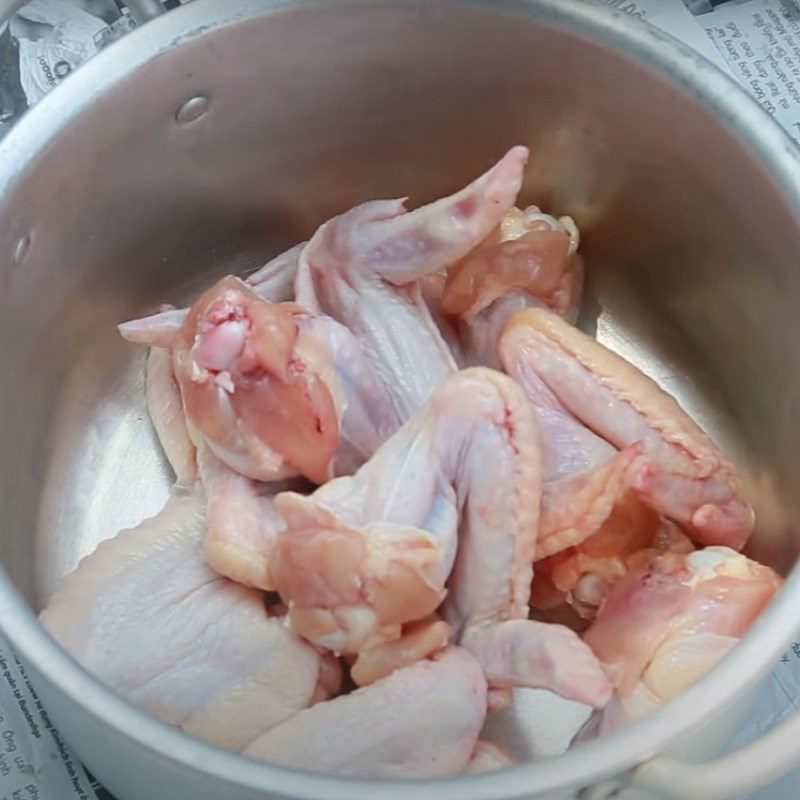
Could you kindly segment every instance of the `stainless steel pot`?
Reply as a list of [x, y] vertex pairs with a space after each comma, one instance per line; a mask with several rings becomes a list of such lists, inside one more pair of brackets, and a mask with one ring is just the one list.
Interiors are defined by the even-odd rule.
[[306, 235], [325, 217], [366, 198], [410, 193], [419, 202], [454, 188], [513, 143], [531, 144], [534, 154], [525, 194], [554, 212], [574, 214], [583, 229], [592, 287], [585, 323], [664, 383], [746, 467], [760, 517], [753, 553], [787, 573], [797, 559], [800, 542], [800, 358], [800, 166], [793, 144], [743, 92], [691, 51], [620, 15], [568, 0], [325, 2], [250, 0], [198, 0], [149, 24], [99, 55], [34, 108], [0, 146], [0, 419], [2, 512], [0, 626], [28, 665], [52, 717], [86, 764], [123, 800], [312, 799], [496, 800], [529, 797], [606, 797], [647, 786], [687, 798], [730, 797], [777, 776], [797, 758], [798, 723], [730, 759], [698, 768], [662, 759], [711, 751], [797, 628], [800, 574], [793, 569], [782, 593], [737, 650], [708, 678], [646, 721], [550, 761], [459, 780], [406, 784], [338, 780], [255, 763], [191, 739], [133, 708], [78, 667], [40, 629], [33, 614], [63, 575], [100, 540], [159, 508], [169, 481], [146, 422], [141, 397], [141, 357], [117, 338], [114, 323], [161, 300], [180, 300], [221, 272], [243, 270]]

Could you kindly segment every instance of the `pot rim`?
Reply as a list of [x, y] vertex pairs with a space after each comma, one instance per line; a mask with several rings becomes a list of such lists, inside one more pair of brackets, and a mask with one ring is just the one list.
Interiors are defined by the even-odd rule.
[[[134, 744], [159, 758], [214, 779], [254, 791], [307, 800], [372, 800], [377, 796], [407, 800], [509, 800], [588, 786], [623, 772], [657, 754], [728, 707], [766, 675], [800, 626], [795, 610], [800, 604], [800, 565], [795, 565], [779, 595], [736, 649], [706, 677], [657, 712], [611, 736], [576, 747], [560, 757], [482, 775], [423, 781], [352, 780], [296, 771], [252, 760], [192, 738], [137, 708], [98, 681], [62, 650], [41, 626], [5, 572], [0, 568], [0, 629], [18, 653], [48, 684]], [[684, 90], [715, 114], [762, 165], [800, 221], [800, 155], [794, 143], [743, 89], [699, 54], [659, 30], [614, 11], [575, 0], [439, 0], [491, 8], [495, 13], [515, 14], [611, 48], [657, 72], [661, 77]], [[212, 0], [195, 0], [135, 31], [99, 54], [35, 106], [0, 144], [0, 220], [8, 197], [27, 170], [64, 129], [106, 91], [159, 54], [214, 29], [291, 8], [329, 4], [338, 0], [243, 0], [231, 5]], [[354, 4], [376, 3], [384, 0], [354, 0]]]

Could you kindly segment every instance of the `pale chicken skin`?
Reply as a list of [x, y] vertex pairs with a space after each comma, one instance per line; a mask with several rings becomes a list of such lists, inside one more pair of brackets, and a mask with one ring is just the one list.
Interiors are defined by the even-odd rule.
[[541, 434], [543, 470], [542, 510], [537, 543], [537, 558], [545, 558], [577, 545], [599, 531], [618, 504], [622, 503], [648, 467], [642, 455], [642, 445], [636, 442], [620, 451], [592, 431], [570, 412], [538, 374], [538, 342], [526, 323], [527, 315], [515, 316], [502, 335], [498, 349], [505, 371], [522, 386], [535, 411]]
[[294, 629], [318, 645], [372, 660], [376, 646], [385, 657], [386, 643], [403, 639], [403, 626], [433, 612], [448, 594], [441, 613], [454, 629], [454, 638], [477, 655], [493, 688], [521, 685], [551, 688], [602, 707], [611, 691], [591, 653], [572, 631], [527, 620], [532, 563], [535, 551], [540, 486], [538, 440], [532, 409], [517, 385], [499, 372], [477, 368], [454, 375], [437, 391], [426, 408], [399, 431], [354, 476], [330, 482], [308, 497], [287, 494], [276, 497], [276, 505], [287, 521], [287, 530], [280, 535], [272, 564], [278, 590], [289, 609], [289, 619]]
[[150, 417], [178, 485], [162, 513], [104, 543], [69, 576], [41, 615], [43, 625], [83, 665], [139, 706], [186, 732], [253, 758], [296, 769], [363, 779], [428, 779], [500, 770], [514, 762], [510, 753], [493, 740], [491, 711], [525, 715], [524, 696], [551, 692], [596, 710], [593, 732], [607, 733], [654, 710], [707, 672], [736, 644], [782, 585], [775, 572], [738, 554], [753, 529], [753, 513], [734, 468], [676, 402], [636, 368], [575, 328], [585, 278], [574, 221], [517, 205], [529, 152], [519, 145], [459, 192], [408, 212], [403, 199], [369, 201], [325, 222], [312, 236], [243, 279], [227, 275], [185, 309], [172, 308], [119, 326], [126, 340], [149, 346], [145, 389]]
[[532, 309], [520, 313], [509, 322], [509, 329], [516, 329], [515, 336], [524, 337], [530, 354], [529, 365], [566, 410], [617, 449], [640, 445], [648, 468], [636, 476], [633, 487], [639, 496], [663, 514], [679, 523], [695, 540], [703, 544], [718, 544], [740, 549], [753, 531], [754, 514], [734, 467], [672, 397], [631, 364], [553, 313], [543, 309]]
[[[397, 638], [399, 626], [432, 613], [441, 602], [458, 546], [459, 512], [465, 511], [461, 526], [473, 525], [487, 537], [509, 542], [505, 558], [514, 558], [514, 546], [521, 539], [525, 546], [518, 556], [519, 563], [532, 563], [538, 505], [538, 447], [530, 412], [514, 383], [498, 373], [477, 369], [453, 375], [438, 391], [427, 406], [390, 438], [354, 476], [333, 480], [307, 497], [294, 494], [280, 495], [275, 502], [289, 525], [275, 553], [279, 590], [290, 608], [290, 618], [299, 630], [322, 645], [346, 652], [359, 652], [368, 640]], [[512, 491], [500, 481], [487, 481], [483, 458], [490, 456], [513, 483]], [[507, 388], [519, 402], [510, 407], [503, 393]], [[532, 533], [520, 538], [514, 534], [522, 526]], [[511, 430], [518, 439], [514, 447], [508, 439]], [[496, 510], [495, 516], [483, 517], [489, 507]]]
[[665, 554], [651, 558], [617, 582], [602, 605], [595, 621], [583, 637], [604, 664], [617, 690], [615, 699], [604, 714], [600, 729], [602, 733], [609, 732], [650, 712], [691, 685], [708, 672], [736, 645], [781, 587], [783, 581], [774, 571], [726, 547], [712, 546], [687, 554]]
[[259, 483], [228, 468], [205, 443], [201, 443], [198, 458], [202, 492], [205, 499], [207, 531], [203, 545], [206, 560], [218, 573], [247, 586], [274, 592], [275, 586], [270, 569], [270, 555], [280, 532], [285, 529], [285, 522], [275, 507], [274, 501], [276, 494], [290, 489], [307, 490], [308, 485], [302, 478], [268, 483]]
[[171, 352], [167, 348], [153, 347], [148, 354], [145, 379], [147, 407], [154, 427], [164, 452], [175, 474], [177, 484], [188, 486], [196, 481], [198, 472], [196, 447], [192, 441], [187, 427], [181, 394], [173, 373]]
[[515, 202], [528, 156], [527, 148], [515, 147], [487, 172], [458, 193], [407, 213], [402, 200], [370, 201], [322, 225], [302, 253], [296, 281], [296, 300], [315, 314], [325, 313], [344, 324], [357, 336], [379, 371], [403, 421], [421, 408], [441, 382], [456, 369], [456, 363], [425, 304], [418, 280], [440, 272], [470, 252], [497, 226]]
[[229, 276], [207, 291], [196, 303], [171, 341], [173, 374], [169, 369], [167, 351], [154, 347], [150, 358], [160, 369], [149, 371], [148, 396], [163, 448], [188, 480], [190, 458], [200, 457], [200, 474], [208, 506], [209, 538], [206, 552], [211, 564], [223, 574], [247, 585], [269, 590], [274, 588], [269, 573], [269, 548], [282, 521], [271, 505], [271, 497], [287, 486], [265, 487], [258, 482], [278, 483], [299, 474], [321, 483], [331, 474], [347, 474], [355, 470], [402, 422], [356, 338], [332, 319], [311, 317], [291, 304], [277, 305], [260, 299], [239, 280]]
[[100, 545], [65, 581], [39, 617], [43, 625], [59, 643], [98, 678], [147, 711], [197, 737], [234, 750], [241, 750], [263, 733], [309, 706], [313, 698], [329, 694], [319, 687], [321, 676], [335, 693], [339, 687], [331, 684], [318, 653], [291, 633], [281, 619], [267, 616], [263, 595], [220, 576], [210, 569], [203, 558], [202, 543], [205, 532], [203, 504], [196, 496], [173, 497], [160, 514]]
[[486, 713], [486, 682], [479, 665], [470, 654], [452, 646], [431, 660], [422, 660], [351, 694], [320, 703], [277, 726], [251, 744], [244, 752], [248, 756], [284, 766], [347, 777], [382, 779], [417, 779], [446, 777], [461, 774], [470, 763]]

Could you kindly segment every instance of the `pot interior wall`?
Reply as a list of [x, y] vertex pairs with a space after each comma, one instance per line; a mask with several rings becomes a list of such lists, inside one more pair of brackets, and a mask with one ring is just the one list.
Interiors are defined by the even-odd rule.
[[[443, 194], [473, 177], [512, 144], [527, 143], [534, 153], [523, 198], [556, 213], [573, 213], [582, 229], [591, 285], [582, 324], [635, 361], [675, 394], [746, 470], [759, 514], [756, 555], [783, 570], [796, 558], [798, 545], [800, 398], [797, 322], [800, 303], [800, 229], [795, 216], [754, 156], [694, 99], [620, 54], [533, 21], [499, 4], [493, 9], [447, 2], [358, 4], [350, 2], [282, 10], [190, 38], [127, 78], [54, 138], [0, 207], [0, 305], [2, 562], [34, 605], [39, 605], [93, 545], [160, 508], [170, 479], [149, 428], [142, 396], [142, 352], [118, 339], [115, 323], [165, 302], [182, 303], [215, 276], [248, 269], [304, 237], [329, 216], [367, 198], [409, 195], [414, 205]], [[186, 98], [207, 94], [210, 110], [200, 119], [181, 125], [174, 115]], [[18, 266], [11, 261], [18, 241], [30, 233], [30, 248]]]

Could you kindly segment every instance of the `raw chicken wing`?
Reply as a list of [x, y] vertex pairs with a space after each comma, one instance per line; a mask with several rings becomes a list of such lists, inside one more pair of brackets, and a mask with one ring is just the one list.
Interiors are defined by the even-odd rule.
[[439, 318], [456, 321], [461, 351], [468, 363], [479, 363], [499, 368], [497, 346], [506, 323], [517, 311], [531, 307], [548, 307], [572, 321], [577, 317], [583, 290], [583, 262], [577, 251], [579, 237], [577, 228], [570, 217], [555, 218], [542, 212], [534, 205], [523, 211], [515, 207], [505, 216], [498, 228], [462, 260], [448, 270], [446, 285], [440, 303]]
[[514, 335], [525, 339], [530, 356], [528, 365], [570, 414], [611, 444], [620, 449], [639, 444], [647, 461], [647, 469], [635, 477], [634, 487], [638, 494], [660, 512], [679, 523], [695, 540], [704, 544], [723, 544], [740, 550], [752, 532], [754, 515], [735, 470], [705, 434], [670, 395], [628, 362], [545, 309], [531, 309], [513, 317], [508, 329], [517, 329]]
[[537, 343], [524, 321], [527, 317], [523, 314], [515, 318], [502, 335], [499, 346], [499, 352], [504, 368], [524, 389], [535, 410], [541, 433], [544, 483], [537, 549], [537, 558], [548, 557], [577, 545], [600, 530], [618, 503], [622, 502], [637, 480], [647, 468], [646, 460], [641, 457], [642, 445], [634, 444], [620, 451], [594, 433], [567, 410], [538, 374]]
[[173, 348], [173, 363], [183, 395], [191, 434], [204, 440], [230, 468], [255, 480], [272, 481], [300, 473], [320, 483], [331, 474], [349, 474], [357, 468], [406, 420], [395, 409], [376, 370], [357, 340], [344, 326], [327, 317], [312, 317], [291, 304], [275, 304], [260, 300], [239, 280], [229, 276], [201, 296], [179, 330], [149, 329], [148, 338], [140, 331], [135, 341], [159, 342]]
[[245, 750], [245, 755], [284, 766], [347, 777], [382, 779], [430, 779], [460, 774], [470, 762], [486, 713], [486, 683], [479, 665], [466, 651], [452, 646], [432, 660], [420, 661], [351, 694], [318, 704], [269, 731]]
[[320, 483], [330, 477], [331, 463], [337, 447], [340, 415], [332, 389], [334, 368], [329, 353], [316, 338], [305, 333], [298, 323], [298, 310], [289, 304], [273, 304], [261, 300], [239, 280], [229, 277], [212, 287], [194, 304], [174, 346], [175, 374], [181, 390], [190, 425], [199, 432], [218, 457], [236, 471], [255, 480], [278, 480], [300, 474]]
[[[274, 558], [274, 573], [294, 628], [315, 643], [337, 651], [357, 653], [372, 645], [398, 638], [401, 625], [425, 617], [438, 607], [456, 555], [458, 528], [474, 531], [474, 536], [503, 547], [503, 558], [532, 564], [538, 506], [538, 444], [531, 410], [517, 386], [503, 375], [483, 368], [455, 374], [436, 392], [429, 404], [384, 444], [354, 476], [335, 479], [307, 497], [289, 493], [277, 496], [276, 505], [287, 521], [287, 531], [280, 536]], [[515, 587], [515, 596], [528, 590], [523, 585]], [[516, 536], [520, 527], [529, 530], [525, 536]]]
[[419, 409], [457, 366], [424, 301], [417, 280], [441, 271], [467, 254], [497, 227], [515, 201], [529, 153], [525, 147], [514, 147], [495, 166], [460, 192], [407, 214], [403, 200], [371, 201], [327, 222], [316, 232], [302, 254], [296, 282], [296, 300], [316, 314], [325, 313], [347, 326], [358, 337], [381, 372], [387, 391], [394, 397], [396, 409], [404, 421]]
[[268, 618], [262, 593], [245, 588], [218, 575], [205, 564], [202, 551], [204, 531], [203, 504], [196, 496], [173, 497], [160, 514], [100, 545], [65, 581], [40, 616], [43, 625], [65, 649], [98, 678], [146, 710], [196, 736], [237, 751], [243, 749], [264, 732], [308, 706], [317, 693], [321, 670], [321, 656], [291, 633], [280, 618]]
[[727, 547], [713, 546], [688, 554], [665, 554], [650, 559], [616, 583], [601, 607], [594, 623], [585, 634], [585, 639], [605, 665], [617, 689], [617, 696], [605, 714], [600, 730], [607, 732], [652, 710], [690, 686], [714, 667], [747, 631], [780, 588], [782, 581], [776, 573]]

